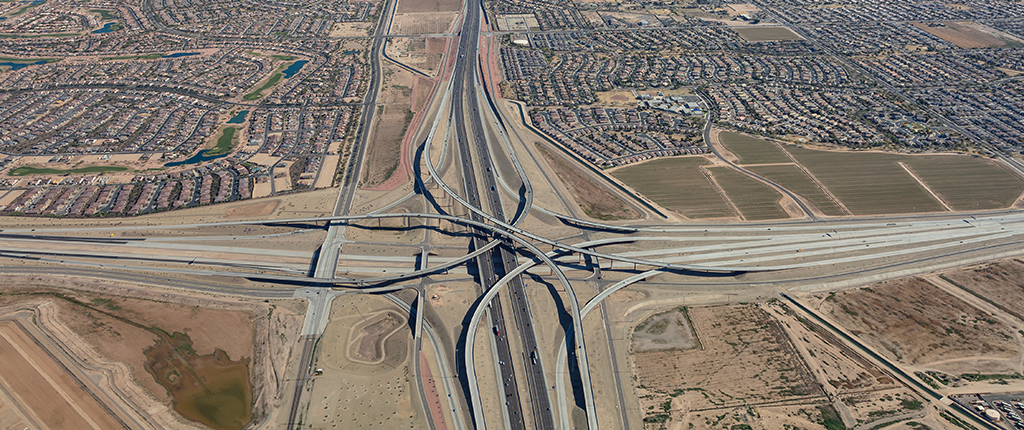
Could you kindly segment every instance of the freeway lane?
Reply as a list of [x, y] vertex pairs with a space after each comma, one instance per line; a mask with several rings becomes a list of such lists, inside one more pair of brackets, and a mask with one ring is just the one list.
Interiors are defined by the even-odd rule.
[[[474, 165], [483, 167], [484, 196], [487, 200], [493, 216], [501, 220], [506, 220], [492, 166], [491, 158], [481, 120], [481, 103], [477, 96], [479, 57], [480, 3], [467, 2], [454, 73], [453, 111], [459, 151], [462, 159], [463, 182], [468, 201], [472, 206], [482, 209]], [[517, 276], [513, 279], [510, 287], [513, 314], [523, 347], [524, 363], [528, 368], [526, 374], [533, 412], [534, 428], [554, 428], [545, 376], [539, 361], [527, 359], [538, 347], [521, 278]], [[511, 428], [525, 428], [522, 406], [508, 341], [501, 301], [491, 301], [491, 322], [496, 335], [499, 366], [506, 399], [506, 412]], [[485, 286], [494, 285], [498, 279], [517, 265], [515, 255], [504, 245], [497, 253], [483, 253], [477, 259], [481, 282]], [[467, 130], [471, 130], [480, 160], [474, 163]], [[482, 233], [474, 237], [474, 247], [478, 249], [486, 242]], [[482, 222], [482, 217], [475, 213], [471, 216], [475, 221]], [[469, 336], [467, 342], [474, 338]]]
[[[480, 201], [473, 159], [471, 155], [467, 132], [464, 94], [474, 95], [476, 46], [479, 28], [479, 4], [467, 0], [453, 77], [452, 109], [457, 137], [457, 145], [460, 154], [463, 183], [468, 202], [475, 207], [483, 208]], [[494, 338], [499, 366], [501, 389], [505, 394], [505, 409], [506, 425], [513, 429], [526, 429], [516, 380], [500, 301], [495, 301], [490, 310], [491, 325], [495, 334]], [[497, 279], [494, 260], [496, 254], [490, 251], [479, 254], [476, 259], [481, 285], [485, 289], [494, 284]], [[487, 232], [479, 229], [473, 239], [473, 249], [481, 249], [486, 245]], [[469, 119], [477, 141], [482, 139], [481, 127], [478, 122]], [[482, 223], [484, 219], [475, 213], [471, 215], [474, 221]], [[479, 106], [471, 100], [469, 104], [475, 114]], [[466, 343], [474, 342], [475, 336], [466, 336]], [[475, 423], [482, 428], [485, 423]]]

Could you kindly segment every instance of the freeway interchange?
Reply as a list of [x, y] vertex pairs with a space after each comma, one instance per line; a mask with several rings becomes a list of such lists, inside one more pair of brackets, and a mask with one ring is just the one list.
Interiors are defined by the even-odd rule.
[[[603, 353], [610, 361], [589, 362], [583, 321], [587, 315], [600, 315], [606, 332], [610, 333], [603, 301], [619, 290], [644, 283], [681, 296], [771, 298], [787, 291], [817, 291], [838, 288], [1016, 254], [1024, 243], [1024, 213], [1009, 210], [982, 213], [817, 219], [803, 206], [809, 220], [764, 223], [659, 225], [655, 222], [608, 225], [584, 219], [553, 182], [549, 190], [559, 198], [535, 204], [535, 184], [552, 178], [532, 176], [523, 169], [517, 154], [527, 144], [505, 125], [514, 120], [493, 104], [480, 76], [481, 4], [466, 1], [453, 71], [428, 135], [415, 149], [425, 154], [415, 190], [395, 201], [452, 199], [456, 209], [427, 205], [424, 211], [352, 213], [375, 106], [385, 34], [383, 22], [373, 36], [373, 74], [355, 154], [348, 162], [341, 190], [329, 216], [151, 225], [127, 222], [122, 225], [4, 229], [0, 239], [0, 273], [73, 276], [119, 280], [140, 289], [156, 288], [265, 299], [299, 297], [310, 300], [298, 350], [299, 364], [288, 396], [285, 427], [296, 429], [303, 415], [316, 343], [329, 318], [331, 300], [353, 294], [383, 294], [415, 318], [413, 334], [417, 354], [424, 336], [431, 342], [452, 419], [451, 428], [483, 428], [633, 428], [639, 420], [621, 380], [614, 350]], [[403, 220], [402, 230], [421, 230], [438, 236], [452, 233], [439, 223], [458, 226], [470, 249], [460, 256], [420, 257], [343, 252], [347, 229], [370, 229], [381, 220]], [[424, 316], [425, 287], [438, 279], [472, 280], [479, 286], [456, 345], [449, 347], [442, 342], [444, 327]], [[522, 277], [541, 278], [559, 293], [558, 314], [568, 322], [558, 339], [543, 338], [535, 328], [558, 318], [532, 314], [530, 301], [538, 296]], [[311, 252], [248, 246], [247, 242], [317, 234], [326, 231], [318, 250]], [[340, 260], [373, 262], [401, 267], [379, 276], [338, 275]], [[614, 402], [595, 398], [591, 374], [615, 373]], [[535, 210], [558, 221], [557, 236], [536, 232]], [[483, 391], [481, 367], [494, 365], [493, 391]], [[373, 245], [407, 249], [414, 246], [380, 239]], [[394, 294], [413, 289], [418, 298], [411, 303]], [[481, 331], [492, 349], [475, 348]], [[451, 272], [471, 265], [476, 274]], [[414, 377], [423, 393], [417, 362]], [[242, 287], [226, 281], [247, 279]], [[487, 401], [498, 405], [498, 410], [484, 406]], [[500, 400], [485, 399], [496, 391]], [[435, 136], [445, 138], [439, 149]]]

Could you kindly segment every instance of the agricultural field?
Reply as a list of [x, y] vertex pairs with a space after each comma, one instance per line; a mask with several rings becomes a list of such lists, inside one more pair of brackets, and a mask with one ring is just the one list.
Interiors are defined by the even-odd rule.
[[782, 198], [781, 194], [767, 185], [762, 183], [728, 167], [708, 168], [714, 178], [746, 220], [761, 220], [789, 218], [788, 213], [780, 206], [779, 202]]
[[817, 306], [821, 312], [882, 354], [908, 365], [927, 366], [952, 373], [975, 371], [980, 362], [992, 366], [992, 370], [1002, 370], [996, 363], [1004, 361], [1004, 365], [1013, 365], [1022, 350], [1011, 327], [921, 278], [913, 277], [878, 283], [866, 287], [816, 296]]
[[855, 215], [906, 213], [943, 211], [943, 207], [909, 174], [897, 163], [906, 160], [912, 156], [871, 152], [839, 152], [812, 150], [796, 147], [786, 147], [791, 154]]
[[742, 134], [725, 131], [721, 131], [718, 136], [719, 140], [727, 149], [738, 157], [737, 164], [745, 164], [793, 163], [788, 155], [772, 142]]
[[976, 296], [980, 297], [1006, 312], [1014, 315], [1019, 319], [1024, 320], [1024, 262], [1020, 259], [1006, 259], [993, 262], [989, 262], [952, 271], [943, 272], [940, 278]]
[[747, 169], [772, 181], [809, 201], [814, 207], [826, 215], [833, 216], [849, 215], [802, 170], [795, 164], [788, 165], [770, 165], [747, 167]]
[[802, 38], [785, 27], [738, 27], [740, 28], [732, 28], [744, 39], [751, 42], [764, 41], [797, 40], [801, 40]]
[[[696, 413], [709, 417], [717, 416], [737, 408], [745, 411], [750, 407], [786, 400], [793, 401], [820, 399], [822, 394], [806, 366], [777, 322], [758, 306], [750, 305], [687, 308], [688, 315], [701, 348], [685, 350], [651, 351], [632, 351], [642, 409], [647, 423], [680, 420], [704, 422], [704, 418], [689, 416]], [[640, 326], [640, 332], [648, 331], [645, 342], [652, 341], [648, 326]]]
[[597, 184], [560, 157], [539, 145], [537, 147], [554, 171], [558, 178], [568, 190], [580, 207], [589, 217], [601, 220], [634, 219], [639, 218], [641, 214], [607, 190]]
[[1024, 191], [1024, 181], [992, 160], [959, 155], [908, 156], [902, 161], [954, 210], [979, 210], [1010, 207]]
[[1024, 42], [1020, 39], [1010, 35], [975, 22], [966, 22], [924, 23], [913, 23], [912, 25], [961, 48], [996, 48], [1024, 46]]
[[709, 164], [708, 160], [702, 157], [677, 157], [675, 158], [663, 158], [627, 166], [613, 170], [611, 174], [660, 205], [690, 218], [720, 218], [734, 216], [733, 212], [719, 193], [698, 167]]

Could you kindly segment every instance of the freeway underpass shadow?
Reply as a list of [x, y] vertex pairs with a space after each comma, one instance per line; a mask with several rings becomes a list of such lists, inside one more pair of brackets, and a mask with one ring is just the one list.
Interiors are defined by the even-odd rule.
[[303, 229], [307, 230], [316, 229], [321, 229], [326, 230], [330, 224], [327, 222], [322, 221], [318, 222], [282, 222], [278, 223], [274, 222], [268, 222], [261, 224], [268, 227], [286, 227], [298, 229]]
[[[523, 276], [529, 276], [531, 285], [526, 288], [538, 287], [542, 286], [546, 288], [551, 298], [556, 304], [558, 311], [558, 323], [562, 330], [562, 334], [571, 334], [573, 329], [572, 318], [567, 306], [555, 285], [534, 274], [527, 273]], [[568, 339], [567, 348], [568, 365], [567, 369], [570, 375], [570, 382], [573, 400], [576, 406], [582, 411], [586, 410], [581, 376], [578, 371], [578, 363], [575, 354], [570, 353], [574, 350], [573, 337], [570, 335]], [[552, 363], [544, 366], [557, 366], [559, 363]], [[552, 401], [557, 401], [556, 397], [552, 395]], [[570, 412], [570, 417], [576, 415]], [[553, 386], [555, 381], [551, 381]], [[555, 354], [557, 357], [557, 348]], [[554, 407], [558, 405], [551, 405]]]
[[[455, 352], [456, 364], [458, 380], [467, 401], [466, 407], [469, 411], [469, 416], [474, 416], [473, 405], [469, 398], [470, 388], [470, 381], [466, 378], [467, 366], [465, 358], [466, 346], [468, 331], [466, 328], [471, 326], [472, 316], [478, 307], [482, 305], [483, 295], [482, 291], [469, 308], [460, 324], [456, 329], [460, 333], [456, 343]], [[479, 270], [468, 270], [470, 273], [474, 273], [473, 279], [476, 284], [480, 286], [480, 281]], [[468, 262], [468, 269], [477, 269], [475, 259]]]
[[414, 192], [423, 195], [430, 206], [438, 213], [444, 215], [451, 215], [442, 208], [429, 190], [427, 190], [423, 179], [423, 172], [421, 168], [423, 154], [426, 144], [421, 144], [417, 149], [414, 156], [414, 160], [412, 164], [414, 172], [415, 183]]
[[518, 219], [526, 210], [526, 201], [527, 203], [526, 194], [526, 189], [525, 185], [521, 185], [519, 189], [519, 194], [518, 203], [515, 216], [511, 219], [513, 220]]
[[323, 244], [321, 244], [314, 252], [311, 260], [309, 270], [308, 268], [307, 276], [314, 277], [321, 253], [323, 248]]
[[474, 238], [479, 235], [472, 230], [466, 231], [452, 231], [441, 229], [437, 226], [420, 224], [412, 225], [405, 227], [376, 226], [370, 225], [364, 225], [352, 223], [347, 225], [348, 228], [353, 228], [371, 231], [401, 231], [417, 229], [429, 230], [442, 235], [454, 237]]

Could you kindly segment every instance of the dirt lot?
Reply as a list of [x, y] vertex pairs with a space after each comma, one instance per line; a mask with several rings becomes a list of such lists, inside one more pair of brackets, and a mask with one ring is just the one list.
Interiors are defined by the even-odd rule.
[[335, 23], [330, 32], [328, 37], [354, 37], [367, 36], [372, 27], [372, 23], [352, 22], [346, 22], [344, 23]]
[[400, 13], [395, 15], [392, 34], [439, 34], [447, 32], [452, 26], [454, 20], [457, 16], [457, 13], [451, 12], [423, 12], [421, 13]]
[[1024, 321], [1024, 262], [1020, 259], [1006, 259], [972, 266], [957, 270], [944, 272], [942, 276], [960, 288], [967, 290], [986, 299], [1004, 311]]
[[742, 28], [733, 28], [738, 33], [747, 41], [768, 41], [791, 40], [801, 40], [801, 37], [784, 27], [744, 27]]
[[[146, 358], [144, 350], [154, 345], [157, 339], [152, 330], [187, 333], [193, 342], [191, 348], [199, 355], [209, 355], [219, 348], [233, 360], [245, 360], [254, 394], [253, 412], [261, 417], [273, 412], [287, 361], [301, 325], [301, 308], [293, 311], [291, 301], [276, 301], [272, 303], [247, 303], [171, 292], [153, 293], [125, 289], [125, 284], [89, 279], [25, 276], [8, 278], [0, 292], [0, 305], [11, 309], [34, 308], [39, 314], [38, 323], [63, 345], [61, 349], [90, 364], [90, 371], [102, 376], [89, 376], [101, 386], [116, 384], [117, 409], [145, 416], [165, 428], [192, 428], [195, 424], [184, 420], [169, 408], [170, 398], [167, 391], [145, 370]], [[29, 286], [37, 293], [48, 287], [59, 288], [48, 295], [19, 294], [19, 288]]]
[[412, 96], [412, 76], [409, 72], [395, 68], [386, 68], [382, 85], [382, 92], [375, 121], [374, 131], [370, 141], [365, 162], [363, 178], [360, 185], [364, 188], [371, 188], [382, 184], [395, 173], [399, 166], [402, 144], [409, 123], [412, 118], [411, 108]]
[[573, 167], [565, 160], [539, 145], [538, 148], [563, 184], [570, 192], [574, 200], [578, 202], [579, 206], [589, 217], [602, 220], [631, 219], [637, 219], [642, 215], [625, 202], [595, 183]]
[[106, 408], [81, 387], [77, 381], [56, 362], [25, 332], [13, 321], [0, 322], [0, 362], [4, 363], [0, 376], [0, 383], [5, 391], [17, 397], [17, 406], [29, 412], [33, 420], [53, 430], [104, 429], [122, 428], [119, 420], [109, 413]]
[[998, 361], [1019, 357], [1021, 348], [1011, 328], [956, 297], [952, 296], [921, 278], [906, 278], [881, 283], [862, 288], [819, 295], [817, 308], [833, 320], [853, 333], [882, 354], [907, 364], [932, 367], [957, 374], [962, 362], [975, 362], [979, 360]]
[[459, 11], [461, 4], [461, 0], [400, 0], [398, 6], [397, 13], [430, 12], [450, 12]]
[[1017, 47], [1022, 45], [1022, 40], [978, 23], [967, 21], [968, 22], [924, 23], [912, 23], [912, 25], [933, 35], [962, 48]]
[[387, 339], [401, 328], [404, 318], [393, 312], [385, 312], [369, 318], [354, 331], [354, 340], [349, 352], [351, 358], [370, 363], [377, 363], [384, 359], [385, 355], [384, 345]]
[[274, 212], [280, 204], [280, 200], [277, 199], [244, 204], [227, 208], [224, 215], [224, 218], [263, 216], [269, 215]]
[[805, 364], [801, 361], [793, 346], [777, 322], [759, 307], [751, 305], [700, 307], [690, 308], [688, 312], [701, 348], [684, 351], [632, 352], [642, 409], [648, 420], [657, 420], [659, 415], [669, 415], [674, 418], [703, 411], [716, 410], [705, 416], [718, 415], [740, 405], [755, 405], [786, 400], [820, 398], [821, 394]]
[[[443, 52], [432, 52], [427, 45], [427, 38], [394, 38], [390, 39], [387, 45], [387, 54], [392, 58], [406, 65], [421, 71], [428, 75], [432, 75], [436, 74], [441, 63]], [[431, 38], [434, 39], [440, 39], [442, 43], [431, 43], [430, 49], [437, 50], [435, 45], [441, 45], [442, 51], [444, 46], [442, 38]], [[428, 81], [419, 83], [429, 90], [433, 83]]]
[[635, 327], [632, 338], [632, 350], [641, 352], [697, 348], [698, 344], [689, 320], [687, 308], [681, 307], [676, 309], [654, 315]]
[[[409, 359], [412, 335], [406, 320], [407, 314], [384, 297], [367, 295], [345, 295], [335, 299], [331, 308], [331, 318], [322, 337], [316, 364], [324, 369], [324, 374], [314, 380], [308, 412], [303, 422], [315, 428], [408, 428], [412, 429], [425, 428], [425, 420], [416, 402], [414, 381], [410, 380], [412, 363]], [[365, 336], [371, 334], [366, 328], [382, 336], [390, 332], [383, 341], [380, 360], [373, 364], [366, 363], [359, 355], [365, 342], [376, 343], [380, 336]], [[399, 324], [387, 330], [373, 330], [372, 326], [390, 320]]]

